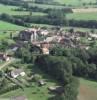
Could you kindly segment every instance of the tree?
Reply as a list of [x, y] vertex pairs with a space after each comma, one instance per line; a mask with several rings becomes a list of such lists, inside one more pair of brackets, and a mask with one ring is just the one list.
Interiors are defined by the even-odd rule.
[[2, 40], [0, 46], [0, 51], [5, 52], [6, 52], [7, 48], [8, 50], [8, 45], [9, 45], [7, 41], [6, 40]]
[[67, 25], [68, 24], [67, 21], [66, 17], [63, 10], [57, 9], [55, 9], [48, 12], [48, 18], [50, 18], [55, 25]]
[[78, 90], [77, 92], [78, 86], [78, 80], [77, 82], [76, 78], [73, 78], [72, 73], [72, 68], [71, 63], [68, 61], [69, 60], [63, 57], [51, 56], [47, 56], [47, 55], [45, 56], [38, 56], [35, 62], [36, 65], [43, 71], [51, 76], [55, 79], [59, 81], [57, 82], [61, 82], [59, 83], [63, 86], [64, 90], [63, 94], [59, 95], [58, 94], [54, 97], [49, 99], [52, 100], [77, 100], [77, 98]]
[[72, 28], [68, 31], [71, 33], [74, 33], [74, 28]]
[[28, 50], [30, 49], [24, 48], [20, 48], [15, 52], [15, 56], [19, 58], [21, 58], [23, 63], [32, 63], [33, 61], [33, 57], [30, 51]]
[[39, 3], [50, 4], [54, 1], [52, 0], [35, 0], [36, 3]]
[[62, 57], [61, 59], [61, 57], [51, 56], [41, 56], [37, 58], [35, 63], [39, 66], [40, 66], [40, 68], [46, 72], [51, 75], [62, 83], [63, 85], [68, 83], [72, 75], [72, 68], [70, 67], [72, 67], [70, 63], [70, 61], [69, 63], [67, 59]]
[[64, 100], [77, 100], [77, 96], [79, 92], [78, 88], [79, 86], [79, 81], [74, 77], [72, 77], [70, 83], [65, 86], [64, 89], [65, 93], [64, 91], [64, 97], [65, 95]]

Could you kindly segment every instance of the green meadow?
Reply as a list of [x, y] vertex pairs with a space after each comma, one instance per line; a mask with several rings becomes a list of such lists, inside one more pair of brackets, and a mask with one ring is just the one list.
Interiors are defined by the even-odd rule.
[[21, 30], [25, 29], [25, 27], [20, 26], [13, 24], [3, 21], [0, 20], [0, 40], [3, 39], [7, 39], [7, 41], [10, 37], [10, 32], [11, 30], [13, 34], [16, 33], [17, 29], [18, 31]]
[[[39, 75], [46, 83], [44, 86], [39, 86], [37, 82], [33, 81], [32, 81], [30, 85], [32, 86], [28, 87], [24, 87], [24, 91], [21, 89], [14, 90], [10, 92], [5, 93], [1, 95], [0, 96], [0, 100], [3, 99], [8, 98], [6, 99], [10, 100], [11, 97], [20, 96], [25, 95], [26, 96], [28, 100], [49, 100], [47, 99], [53, 96], [53, 94], [49, 93], [48, 87], [50, 86], [54, 86], [59, 85], [57, 84], [59, 83], [54, 80], [50, 78], [52, 77], [50, 77], [42, 72], [42, 71], [37, 68], [35, 67], [37, 66], [31, 66], [31, 69], [29, 69], [29, 63], [28, 65], [26, 64], [21, 64], [21, 67], [26, 71], [24, 72], [29, 73], [29, 70], [31, 73], [31, 71]], [[24, 79], [26, 78], [21, 78]]]
[[78, 100], [97, 100], [97, 82], [95, 82], [87, 80], [80, 78], [79, 81], [80, 79], [80, 84], [79, 93]]
[[[12, 6], [0, 4], [0, 14], [5, 13], [11, 15], [29, 15], [31, 13], [28, 11], [14, 11], [18, 8], [20, 8], [16, 6]], [[32, 12], [32, 16], [39, 16], [37, 15], [41, 16], [46, 15], [45, 13], [37, 12]]]
[[4, 13], [12, 15], [28, 15], [28, 12], [24, 11], [20, 12], [21, 11], [15, 11], [15, 9], [20, 8], [16, 6], [12, 6], [0, 4], [0, 14]]
[[0, 30], [6, 30], [4, 31], [9, 30], [21, 30], [25, 28], [25, 27], [20, 26], [16, 25], [3, 21], [0, 20]]
[[44, 4], [33, 3], [29, 3], [29, 5], [35, 7], [33, 6], [42, 8], [46, 9], [49, 8], [60, 9], [66, 7], [61, 5], [56, 5]]
[[66, 14], [67, 19], [82, 20], [97, 20], [97, 13], [95, 12], [89, 12], [85, 13], [81, 12], [79, 13], [74, 13]]
[[60, 3], [61, 4], [63, 4], [75, 6], [80, 6], [84, 3], [88, 4], [88, 3], [92, 2], [90, 3], [95, 3], [97, 1], [95, 0], [54, 0]]

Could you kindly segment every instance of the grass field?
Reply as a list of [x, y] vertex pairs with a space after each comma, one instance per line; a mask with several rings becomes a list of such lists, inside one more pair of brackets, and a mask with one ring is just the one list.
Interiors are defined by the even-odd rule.
[[71, 5], [75, 6], [79, 6], [83, 4], [84, 3], [88, 4], [88, 3], [92, 2], [90, 3], [95, 3], [97, 1], [95, 0], [54, 0], [60, 3], [61, 4]]
[[[53, 96], [52, 94], [49, 94], [49, 92], [47, 88], [48, 86], [52, 86], [56, 85], [56, 81], [55, 83], [54, 81], [50, 79], [45, 76], [47, 83], [46, 85], [42, 87], [38, 87], [36, 83], [34, 82], [32, 83], [32, 87], [24, 88], [24, 91], [23, 91], [20, 89], [15, 90], [4, 94], [2, 95], [0, 95], [0, 100], [6, 98], [6, 99], [11, 100], [7, 98], [10, 98], [11, 97], [25, 95], [28, 99], [29, 100], [49, 100], [47, 99]], [[97, 100], [97, 82], [90, 81], [80, 78], [79, 77], [80, 84], [79, 91], [78, 100]]]
[[[38, 87], [34, 82], [32, 85], [33, 86], [29, 88], [25, 88], [23, 92], [21, 89], [15, 90], [17, 91], [12, 91], [1, 96], [0, 95], [0, 100], [1, 100], [2, 97], [2, 99], [6, 98], [11, 98], [11, 97], [25, 95], [28, 99], [29, 100], [48, 100], [49, 97], [51, 97], [51, 95], [47, 93], [49, 92], [47, 88], [47, 86], [42, 87]], [[49, 85], [55, 85], [53, 83], [49, 82]], [[11, 99], [7, 99], [9, 100]]]
[[34, 7], [34, 6], [46, 9], [46, 8], [50, 8], [59, 9], [66, 7], [64, 6], [58, 5], [54, 5], [42, 4], [30, 3], [29, 5]]
[[[17, 32], [14, 31], [21, 30], [25, 29], [25, 27], [20, 26], [16, 25], [6, 22], [0, 20], [0, 40], [3, 39], [9, 39], [10, 35], [10, 32], [12, 30], [13, 32], [12, 31], [13, 34]], [[8, 30], [9, 30], [10, 30], [9, 32]]]
[[[0, 4], [0, 14], [4, 13], [12, 15], [29, 15], [29, 12], [27, 11], [16, 11], [14, 10], [20, 7], [15, 6], [11, 6], [5, 5], [7, 6]], [[47, 15], [45, 13], [37, 12], [32, 12], [32, 16], [40, 16]]]
[[0, 15], [2, 13], [6, 13], [12, 15], [28, 15], [28, 12], [24, 11], [20, 12], [21, 11], [16, 11], [14, 10], [20, 7], [13, 6], [9, 6], [0, 4]]
[[5, 40], [9, 42], [13, 42], [12, 38], [11, 40], [10, 38], [10, 34], [11, 32], [13, 36], [18, 36], [16, 35], [20, 32], [17, 33], [16, 31], [10, 32], [11, 31], [6, 31], [4, 32], [0, 31], [0, 40]]
[[[26, 87], [25, 86], [24, 91], [20, 89], [9, 92], [2, 95], [0, 95], [0, 100], [6, 98], [8, 99], [8, 100], [11, 100], [9, 99], [8, 98], [10, 98], [11, 97], [25, 95], [28, 99], [29, 100], [49, 100], [47, 99], [53, 96], [53, 94], [50, 94], [48, 90], [49, 85], [50, 86], [54, 86], [59, 84], [58, 83], [50, 78], [50, 77], [41, 72], [40, 70], [35, 67], [32, 67], [31, 65], [30, 71], [31, 71], [40, 75], [44, 81], [45, 80], [47, 82], [46, 85], [45, 85], [41, 87], [38, 86], [37, 82], [34, 82], [33, 80], [31, 87]], [[25, 70], [26, 70], [26, 74], [28, 72], [29, 68], [30, 67], [25, 64], [24, 66], [22, 63], [21, 67]]]
[[20, 26], [16, 25], [3, 21], [0, 20], [0, 30], [6, 30], [4, 31], [9, 30], [21, 30], [25, 28], [25, 27]]
[[80, 20], [97, 20], [97, 13], [96, 12], [84, 13], [80, 13], [82, 12], [78, 13], [74, 13], [68, 14], [66, 15], [67, 19], [71, 19]]
[[78, 91], [80, 91], [79, 95], [78, 99], [79, 98], [78, 100], [97, 100], [97, 82], [89, 81], [84, 79], [80, 79], [80, 90]]

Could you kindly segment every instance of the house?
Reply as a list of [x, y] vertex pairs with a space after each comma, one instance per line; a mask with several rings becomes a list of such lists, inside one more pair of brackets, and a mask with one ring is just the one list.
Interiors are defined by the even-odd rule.
[[9, 61], [10, 59], [10, 58], [7, 54], [1, 53], [0, 54], [0, 60], [3, 61]]
[[90, 37], [93, 39], [97, 39], [97, 34], [90, 34]]
[[25, 72], [21, 69], [15, 69], [10, 72], [11, 77], [16, 78], [19, 76], [25, 76]]
[[79, 48], [87, 50], [89, 50], [91, 48], [87, 45], [79, 45]]
[[41, 30], [40, 34], [45, 36], [49, 34], [50, 33], [46, 30]]
[[43, 54], [44, 54], [48, 55], [49, 53], [49, 49], [47, 48], [42, 48], [42, 50]]
[[15, 97], [11, 97], [11, 99], [9, 100], [29, 100], [25, 97], [27, 96], [17, 96]]
[[24, 41], [32, 41], [30, 42], [35, 41], [36, 41], [38, 37], [38, 30], [33, 28], [31, 28], [26, 30], [20, 31], [19, 36], [20, 39]]
[[87, 39], [90, 41], [92, 41], [92, 38], [90, 37]]
[[44, 42], [48, 42], [48, 43], [52, 41], [53, 41], [53, 36], [51, 37], [47, 37], [44, 41]]
[[42, 47], [40, 48], [49, 48], [50, 46], [51, 45], [47, 42], [42, 42], [40, 46]]
[[55, 35], [53, 36], [48, 37], [43, 41], [48, 42], [59, 42], [60, 41], [62, 37], [61, 36], [57, 36]]
[[12, 49], [13, 52], [17, 51], [18, 47], [15, 47], [13, 48]]
[[89, 35], [89, 33], [87, 32], [82, 32], [79, 31], [72, 33], [76, 35], [74, 36], [86, 37], [90, 36]]
[[38, 82], [40, 87], [41, 86], [42, 86], [46, 84], [43, 80], [39, 80]]
[[61, 44], [67, 47], [72, 47], [73, 45], [73, 43], [70, 38], [64, 37], [66, 38], [62, 38], [60, 41], [60, 45]]
[[27, 41], [32, 41], [30, 42], [37, 41], [39, 36], [46, 36], [50, 33], [48, 32], [50, 31], [38, 28], [31, 28], [24, 30], [20, 31], [19, 36], [20, 40]]

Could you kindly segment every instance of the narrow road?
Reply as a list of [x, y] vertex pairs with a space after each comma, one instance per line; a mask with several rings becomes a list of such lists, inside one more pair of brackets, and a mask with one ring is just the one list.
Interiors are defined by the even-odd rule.
[[5, 67], [7, 66], [15, 60], [16, 59], [12, 58], [10, 60], [1, 65], [0, 66], [0, 70]]

